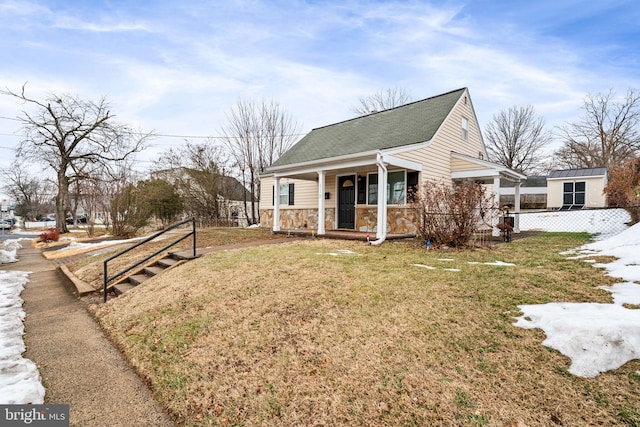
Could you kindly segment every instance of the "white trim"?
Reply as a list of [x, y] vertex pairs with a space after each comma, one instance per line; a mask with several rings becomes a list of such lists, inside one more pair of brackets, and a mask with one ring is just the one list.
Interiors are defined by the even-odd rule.
[[265, 172], [268, 173], [277, 173], [280, 171], [300, 173], [299, 171], [314, 171], [321, 167], [335, 169], [334, 165], [351, 165], [353, 161], [356, 164], [360, 164], [364, 161], [368, 160], [370, 164], [374, 164], [378, 150], [362, 152], [341, 156], [313, 160], [300, 163], [278, 166], [272, 166], [267, 168]]
[[325, 179], [326, 171], [322, 170], [318, 172], [318, 216], [317, 235], [325, 235], [325, 201], [324, 197], [325, 189]]
[[[305, 168], [296, 168], [280, 169], [276, 172], [273, 172], [273, 176], [286, 177], [293, 177], [301, 175], [314, 175], [314, 178], [307, 178], [310, 180], [315, 179], [315, 175], [320, 169], [326, 172], [334, 170], [355, 170], [364, 166], [376, 166], [376, 156], [378, 152], [374, 155], [351, 159], [347, 159], [342, 162], [330, 162], [324, 161], [315, 166], [310, 165]], [[417, 162], [401, 158], [382, 152], [384, 156], [384, 160], [387, 164], [402, 168], [414, 170], [418, 171], [422, 171], [422, 164]]]
[[[500, 176], [494, 176], [493, 183], [493, 192], [495, 196], [495, 200], [499, 202], [500, 198]], [[500, 230], [496, 227], [500, 219], [496, 216], [492, 216], [492, 236], [496, 237], [500, 235]]]
[[552, 178], [546, 177], [547, 181], [574, 181], [588, 179], [594, 179], [598, 178], [600, 179], [604, 179], [606, 184], [606, 175], [590, 175], [590, 176], [568, 177], [562, 177]]
[[382, 155], [386, 164], [402, 168], [406, 170], [410, 169], [416, 171], [422, 171], [422, 164], [420, 163], [405, 159], [400, 158], [390, 155], [383, 151]]
[[280, 212], [279, 193], [280, 177], [274, 175], [273, 194], [273, 225], [272, 230], [275, 232], [280, 230]]
[[464, 179], [486, 177], [496, 177], [500, 176], [499, 170], [494, 169], [478, 169], [480, 170], [461, 171], [451, 172], [451, 179]]
[[386, 238], [387, 230], [387, 170], [382, 153], [378, 153], [377, 159], [378, 169], [378, 192], [377, 217], [376, 238], [382, 242]]

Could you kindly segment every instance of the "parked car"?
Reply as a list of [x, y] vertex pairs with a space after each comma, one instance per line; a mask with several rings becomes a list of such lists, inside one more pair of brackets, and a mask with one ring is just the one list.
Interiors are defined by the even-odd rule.
[[7, 220], [3, 220], [1, 221], [0, 222], [0, 229], [5, 230], [9, 230], [11, 229], [13, 225], [11, 221]]
[[[77, 218], [77, 222], [78, 224], [83, 223], [81, 224], [87, 223], [87, 219], [85, 215], [78, 215]], [[66, 219], [66, 223], [69, 224], [73, 224], [73, 217], [67, 217]]]

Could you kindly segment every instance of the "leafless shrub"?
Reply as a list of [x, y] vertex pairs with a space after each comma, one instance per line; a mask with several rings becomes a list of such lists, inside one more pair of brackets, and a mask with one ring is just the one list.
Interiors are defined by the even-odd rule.
[[490, 223], [489, 216], [496, 212], [496, 208], [493, 194], [486, 195], [486, 190], [482, 185], [472, 182], [465, 181], [455, 186], [445, 183], [426, 181], [417, 193], [412, 204], [416, 210], [418, 221], [418, 228], [417, 233], [419, 237], [436, 245], [447, 245], [455, 247], [466, 247], [482, 226]]
[[640, 222], [640, 158], [635, 158], [630, 161], [624, 163], [620, 166], [613, 168], [609, 173], [609, 182], [604, 191], [607, 197], [608, 206], [613, 207], [623, 207], [628, 211], [631, 217], [631, 225]]

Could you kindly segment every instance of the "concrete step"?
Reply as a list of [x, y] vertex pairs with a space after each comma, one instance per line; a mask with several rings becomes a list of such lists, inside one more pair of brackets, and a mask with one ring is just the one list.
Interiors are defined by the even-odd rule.
[[159, 260], [152, 266], [145, 267], [136, 274], [134, 274], [128, 277], [128, 281], [117, 284], [113, 286], [114, 293], [118, 296], [140, 284], [152, 277], [160, 273], [166, 269], [182, 263], [189, 259], [193, 259], [193, 257], [183, 257], [170, 254], [169, 257], [163, 258]]
[[133, 289], [136, 286], [128, 282], [122, 282], [124, 283], [120, 283], [113, 286], [113, 290], [116, 296], [117, 296], [121, 295], [129, 290]]
[[194, 259], [199, 257], [199, 255], [193, 256], [193, 251], [191, 250], [185, 250], [183, 251], [169, 252], [169, 256], [174, 259], [177, 260], [189, 260]]
[[143, 270], [146, 275], [149, 276], [154, 276], [161, 273], [161, 272], [165, 270], [166, 267], [156, 265], [156, 266], [145, 267]]
[[142, 283], [146, 280], [150, 278], [151, 277], [145, 274], [135, 274], [131, 276], [129, 276], [129, 283], [134, 284], [132, 285], [136, 286]]
[[168, 268], [178, 263], [180, 261], [179, 260], [172, 258], [162, 258], [156, 262], [157, 265], [161, 267]]

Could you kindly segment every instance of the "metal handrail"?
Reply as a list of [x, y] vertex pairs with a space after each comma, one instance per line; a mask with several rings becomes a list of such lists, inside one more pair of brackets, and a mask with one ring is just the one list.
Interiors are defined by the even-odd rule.
[[[108, 283], [130, 271], [146, 262], [152, 258], [191, 236], [193, 236], [193, 257], [196, 258], [196, 235], [195, 218], [191, 218], [171, 225], [164, 229], [146, 238], [126, 249], [104, 260], [103, 265], [103, 302], [106, 302], [107, 298], [107, 291]], [[126, 269], [121, 271], [110, 277], [108, 275], [108, 262], [119, 257], [167, 232], [176, 228], [188, 222], [192, 222], [192, 231], [184, 236], [166, 246], [134, 264]]]

